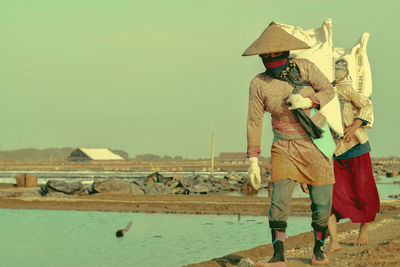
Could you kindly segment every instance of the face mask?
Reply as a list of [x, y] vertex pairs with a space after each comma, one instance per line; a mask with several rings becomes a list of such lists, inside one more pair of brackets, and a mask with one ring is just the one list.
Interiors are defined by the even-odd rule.
[[266, 58], [262, 57], [263, 63], [267, 70], [267, 73], [271, 76], [275, 78], [277, 78], [283, 70], [287, 68], [288, 64], [288, 61], [289, 51], [285, 51], [282, 55], [275, 57], [270, 57]]

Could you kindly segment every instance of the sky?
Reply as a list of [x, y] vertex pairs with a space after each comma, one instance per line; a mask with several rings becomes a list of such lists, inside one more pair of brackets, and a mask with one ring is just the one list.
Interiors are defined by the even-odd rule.
[[[194, 158], [206, 158], [211, 156], [211, 133], [214, 128], [216, 156], [223, 152], [246, 152], [246, 127], [249, 83], [253, 77], [265, 69], [257, 57], [241, 57], [244, 51], [272, 21], [299, 26], [306, 29], [319, 27], [326, 18], [332, 18], [334, 47], [352, 47], [364, 32], [371, 33], [367, 50], [372, 71], [373, 89], [372, 99], [375, 117], [374, 128], [368, 132], [372, 149], [371, 157], [399, 156], [400, 144], [397, 131], [400, 113], [397, 109], [400, 97], [399, 86], [394, 80], [398, 77], [399, 55], [398, 51], [400, 18], [397, 11], [400, 5], [397, 0], [343, 0], [329, 1], [325, 0], [281, 1], [263, 0], [82, 0], [1, 0], [0, 5], [0, 119], [1, 126], [0, 150], [11, 150], [23, 148], [79, 147], [105, 147], [125, 150], [131, 156], [147, 153]], [[270, 117], [266, 113], [261, 148], [263, 156], [269, 156], [272, 139]]]

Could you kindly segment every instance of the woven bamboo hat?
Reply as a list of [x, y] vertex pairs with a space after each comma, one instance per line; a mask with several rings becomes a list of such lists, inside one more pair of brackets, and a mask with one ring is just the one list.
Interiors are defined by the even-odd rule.
[[271, 22], [269, 25], [260, 36], [260, 37], [251, 44], [241, 56], [247, 56], [264, 54], [278, 52], [294, 50], [305, 49], [311, 48], [308, 44], [293, 36], [280, 27], [275, 22]]

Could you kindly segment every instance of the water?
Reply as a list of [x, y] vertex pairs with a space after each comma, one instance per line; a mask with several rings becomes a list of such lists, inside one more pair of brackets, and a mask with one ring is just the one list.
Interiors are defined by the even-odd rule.
[[[122, 213], [85, 212], [71, 211], [21, 210], [0, 209], [0, 226], [2, 230], [0, 249], [1, 266], [19, 267], [24, 266], [69, 266], [99, 267], [104, 266], [177, 266], [204, 261], [271, 242], [267, 217], [242, 216], [239, 223], [236, 216], [196, 215]], [[106, 179], [112, 177], [131, 180], [144, 177], [152, 172], [115, 172], [93, 171], [65, 172], [43, 171], [27, 171], [28, 175], [37, 175], [42, 183], [55, 177], [61, 180], [78, 180], [91, 182], [95, 179]], [[311, 217], [289, 217], [288, 237], [310, 230]], [[391, 183], [400, 179], [382, 177], [377, 186], [381, 200], [389, 199], [387, 195], [400, 193], [400, 185]], [[10, 179], [9, 183], [15, 183], [15, 174], [20, 173], [15, 171], [1, 171], [0, 176], [0, 183], [7, 183], [6, 179]], [[124, 238], [119, 239], [115, 237], [115, 231], [126, 226], [131, 219], [134, 225]], [[197, 172], [161, 173], [166, 176], [174, 174], [185, 175], [201, 174], [206, 177], [209, 173]], [[292, 197], [308, 197], [297, 187]], [[266, 190], [260, 192], [258, 196], [267, 196]], [[217, 173], [222, 177], [227, 173]]]
[[[16, 267], [56, 266], [61, 267], [83, 266], [88, 267], [161, 266], [165, 267], [176, 266], [204, 261], [270, 242], [270, 233], [266, 217], [242, 216], [239, 223], [236, 216], [156, 214], [87, 212], [73, 211], [21, 210], [0, 209], [0, 227], [2, 231], [0, 246], [1, 266]], [[291, 217], [289, 221], [288, 236], [311, 230], [311, 217]], [[124, 228], [130, 220], [134, 221], [132, 227], [123, 238], [115, 238], [116, 229]]]

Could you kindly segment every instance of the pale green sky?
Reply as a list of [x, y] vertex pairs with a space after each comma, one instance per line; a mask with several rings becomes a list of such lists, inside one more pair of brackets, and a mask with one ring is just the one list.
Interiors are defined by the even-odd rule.
[[[249, 82], [256, 74], [263, 71], [263, 66], [257, 57], [241, 57], [242, 52], [253, 42], [271, 21], [299, 25], [305, 29], [319, 27], [325, 18], [333, 18], [333, 37], [335, 46], [350, 47], [357, 41], [363, 32], [370, 32], [368, 52], [372, 69], [374, 90], [372, 98], [375, 111], [374, 129], [369, 131], [373, 157], [399, 155], [398, 122], [399, 85], [395, 82], [399, 72], [399, 28], [398, 1], [346, 0], [326, 1], [322, 0], [280, 1], [262, 0], [112, 0], [1, 0], [0, 5], [0, 120], [1, 124], [0, 149], [67, 147], [106, 147], [125, 150], [132, 156], [144, 153], [179, 155], [187, 157], [210, 157], [211, 125], [215, 124], [216, 153], [246, 151], [246, 125]], [[266, 113], [262, 147], [263, 155], [268, 156], [272, 137], [269, 117]]]

